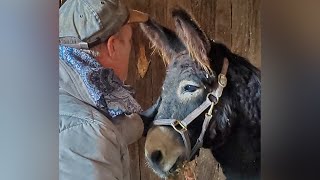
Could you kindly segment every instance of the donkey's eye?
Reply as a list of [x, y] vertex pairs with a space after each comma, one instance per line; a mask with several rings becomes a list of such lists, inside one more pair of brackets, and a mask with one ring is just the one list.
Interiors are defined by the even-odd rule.
[[198, 88], [199, 90], [199, 87], [192, 85], [187, 85], [184, 87], [184, 91], [189, 92], [195, 92]]

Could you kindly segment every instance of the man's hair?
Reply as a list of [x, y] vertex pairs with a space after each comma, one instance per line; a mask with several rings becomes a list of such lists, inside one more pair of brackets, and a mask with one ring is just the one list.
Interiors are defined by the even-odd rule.
[[[88, 50], [82, 50], [89, 54], [93, 56], [94, 57], [99, 57], [101, 52], [103, 51], [109, 38], [107, 40], [102, 43], [99, 44], [93, 47]], [[113, 36], [119, 37], [119, 32], [118, 32], [113, 35], [111, 36]]]
[[102, 43], [101, 43], [93, 47], [88, 50], [87, 49], [87, 53], [91, 54], [93, 57], [99, 57], [101, 51], [102, 51], [104, 45], [105, 47], [105, 42], [104, 42]]

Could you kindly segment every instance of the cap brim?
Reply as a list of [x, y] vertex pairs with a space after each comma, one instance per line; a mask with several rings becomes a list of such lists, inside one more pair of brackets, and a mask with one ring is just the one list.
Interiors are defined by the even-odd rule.
[[145, 22], [149, 19], [149, 15], [140, 11], [135, 10], [131, 10], [131, 8], [129, 11], [130, 15], [129, 13], [129, 18], [127, 23], [136, 23]]

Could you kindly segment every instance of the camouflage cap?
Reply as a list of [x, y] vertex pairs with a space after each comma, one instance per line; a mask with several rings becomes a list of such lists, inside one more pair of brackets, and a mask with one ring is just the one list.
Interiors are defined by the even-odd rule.
[[68, 45], [74, 47], [81, 49], [88, 49], [108, 39], [112, 35], [116, 33], [124, 24], [129, 23], [140, 22], [144, 22], [148, 20], [148, 15], [139, 11], [135, 10], [130, 10], [123, 4], [118, 0], [68, 0], [59, 8], [59, 38], [60, 44]]

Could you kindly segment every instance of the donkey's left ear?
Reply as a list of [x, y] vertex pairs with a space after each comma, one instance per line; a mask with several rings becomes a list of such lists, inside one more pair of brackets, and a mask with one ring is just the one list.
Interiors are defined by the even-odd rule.
[[174, 47], [173, 43], [181, 43], [176, 35], [170, 30], [157, 23], [154, 19], [149, 19], [149, 20], [143, 23], [139, 23], [141, 28], [144, 33], [152, 43], [153, 45], [161, 54], [165, 63], [168, 64], [173, 58], [181, 49], [177, 49], [176, 47], [180, 47], [184, 45]]
[[209, 54], [211, 47], [210, 42], [208, 38], [204, 32], [203, 32], [198, 24], [192, 16], [190, 15], [184, 10], [180, 8], [176, 8], [172, 10], [172, 16], [174, 20], [177, 34], [186, 47], [189, 52], [193, 58], [201, 64], [201, 65], [209, 68], [210, 63], [207, 55]]

